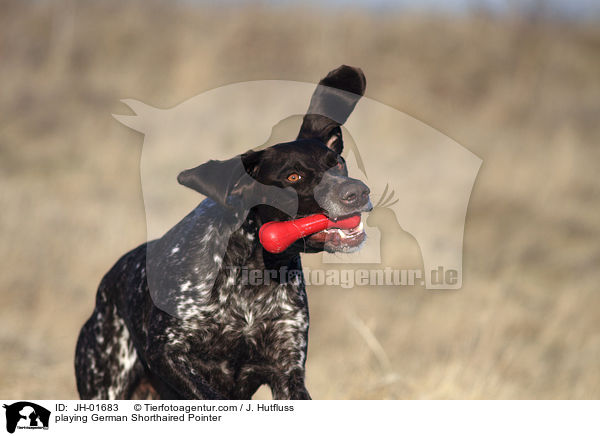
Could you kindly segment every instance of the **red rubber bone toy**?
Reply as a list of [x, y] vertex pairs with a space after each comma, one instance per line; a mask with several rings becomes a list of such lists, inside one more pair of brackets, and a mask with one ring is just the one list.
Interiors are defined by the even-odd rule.
[[306, 217], [288, 221], [277, 222], [273, 221], [265, 224], [259, 229], [259, 238], [261, 243], [266, 250], [272, 253], [280, 253], [284, 251], [293, 243], [299, 239], [324, 230], [329, 228], [350, 229], [357, 227], [360, 223], [361, 219], [361, 215], [356, 215], [336, 221], [331, 220], [326, 216], [321, 214], [317, 214]]

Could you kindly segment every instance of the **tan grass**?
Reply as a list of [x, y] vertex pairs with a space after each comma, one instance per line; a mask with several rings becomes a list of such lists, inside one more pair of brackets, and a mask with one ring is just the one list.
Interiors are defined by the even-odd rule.
[[[2, 272], [0, 279], [0, 398], [75, 398], [72, 358], [78, 329], [92, 310], [95, 289], [102, 275], [120, 255], [145, 239], [145, 221], [138, 170], [142, 137], [113, 121], [110, 113], [127, 113], [118, 100], [133, 97], [159, 107], [169, 107], [202, 91], [228, 83], [256, 79], [318, 80], [325, 72], [342, 63], [361, 66], [368, 77], [368, 96], [413, 115], [457, 140], [485, 160], [471, 198], [465, 234], [464, 287], [459, 291], [433, 292], [420, 289], [310, 288], [311, 330], [307, 370], [308, 387], [315, 398], [598, 398], [600, 394], [600, 218], [598, 172], [600, 164], [600, 33], [598, 23], [566, 23], [539, 16], [494, 18], [481, 13], [458, 18], [427, 14], [370, 14], [359, 10], [273, 9], [257, 5], [233, 9], [210, 9], [156, 2], [80, 1], [21, 2], [1, 0], [0, 5], [0, 217]], [[203, 144], [216, 150], [221, 144]]]

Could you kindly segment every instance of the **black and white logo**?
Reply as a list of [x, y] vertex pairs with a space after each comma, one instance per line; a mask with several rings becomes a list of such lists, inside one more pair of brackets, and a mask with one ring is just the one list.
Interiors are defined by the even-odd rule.
[[25, 401], [21, 401], [8, 405], [4, 405], [6, 417], [6, 430], [10, 433], [14, 433], [16, 429], [25, 429], [29, 430], [34, 429], [43, 429], [47, 430], [49, 425], [49, 420], [51, 412], [45, 408], [34, 403]]

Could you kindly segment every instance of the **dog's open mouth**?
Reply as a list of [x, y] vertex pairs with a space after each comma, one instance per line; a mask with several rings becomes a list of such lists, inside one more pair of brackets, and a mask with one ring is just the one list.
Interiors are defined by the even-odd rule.
[[361, 220], [357, 226], [350, 228], [338, 228], [334, 226], [310, 235], [308, 238], [313, 242], [326, 245], [330, 248], [336, 249], [351, 249], [360, 246], [366, 237], [362, 222]]
[[361, 220], [360, 213], [333, 220], [322, 214], [316, 214], [288, 221], [273, 221], [263, 224], [259, 231], [259, 239], [264, 248], [271, 253], [281, 253], [297, 240], [304, 238], [314, 245], [322, 244], [327, 251], [352, 251], [360, 246], [366, 237]]

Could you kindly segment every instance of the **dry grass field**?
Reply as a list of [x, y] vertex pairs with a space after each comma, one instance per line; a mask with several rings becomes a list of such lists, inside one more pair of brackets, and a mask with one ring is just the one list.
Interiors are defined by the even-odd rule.
[[362, 10], [253, 6], [211, 8], [152, 1], [0, 1], [0, 258], [0, 398], [76, 398], [72, 360], [78, 330], [91, 311], [98, 281], [120, 255], [146, 239], [146, 227], [140, 180], [140, 158], [143, 136], [114, 121], [111, 113], [129, 113], [119, 99], [136, 98], [165, 109], [201, 92], [230, 83], [264, 78], [317, 82], [324, 73], [343, 63], [362, 67], [368, 79], [367, 96], [409, 114], [448, 135], [484, 159], [470, 201], [465, 230], [463, 289], [455, 291], [428, 291], [421, 288], [309, 288], [311, 327], [306, 382], [314, 399], [588, 399], [600, 397], [600, 45], [600, 27], [598, 21], [564, 21], [540, 13], [493, 16], [481, 11], [457, 17], [415, 12], [379, 14]]

